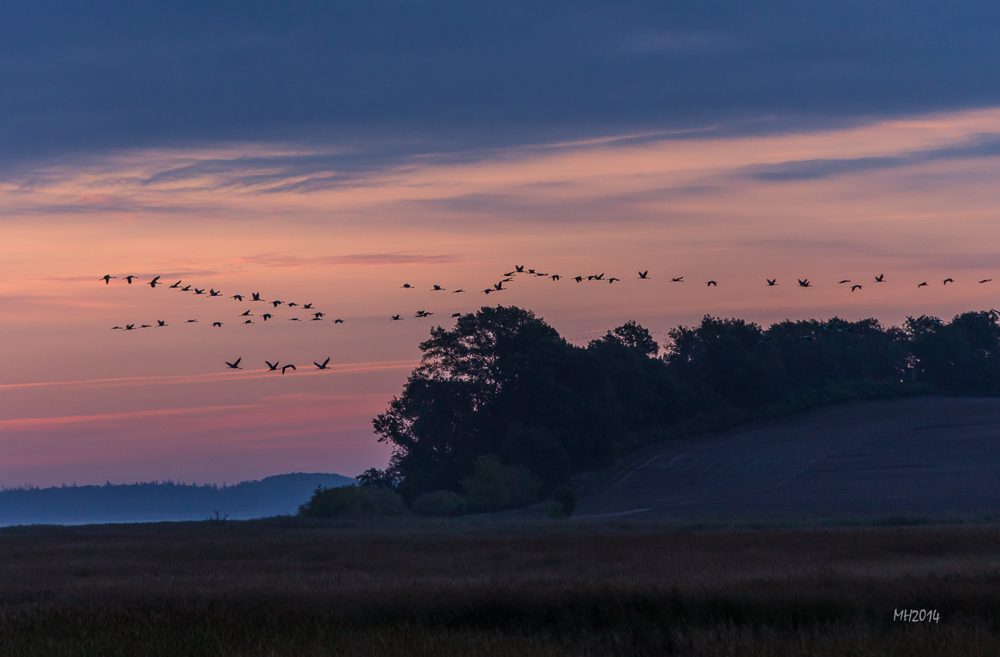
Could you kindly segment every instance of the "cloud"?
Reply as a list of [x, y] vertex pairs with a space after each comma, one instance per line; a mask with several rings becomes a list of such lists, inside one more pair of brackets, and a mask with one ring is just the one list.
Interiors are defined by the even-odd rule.
[[[233, 143], [281, 143], [341, 149], [324, 177], [312, 172], [300, 186], [349, 184], [351, 175], [408, 157], [596, 138], [618, 134], [705, 129], [719, 133], [778, 129], [1000, 105], [1000, 5], [989, 1], [885, 3], [851, 0], [828, 4], [767, 0], [758, 3], [581, 1], [472, 3], [457, 0], [274, 4], [258, 0], [140, 4], [117, 0], [86, 7], [66, 0], [41, 0], [5, 13], [0, 26], [0, 84], [5, 91], [0, 114], [0, 169], [16, 169], [33, 160], [69, 157], [73, 154]], [[271, 174], [248, 170], [244, 185], [260, 185]], [[180, 178], [198, 172], [173, 171]]]
[[292, 268], [322, 266], [384, 266], [407, 265], [432, 265], [453, 263], [459, 261], [459, 257], [451, 254], [435, 255], [400, 254], [357, 254], [334, 256], [304, 257], [289, 255], [267, 254], [258, 254], [237, 259], [237, 262], [270, 267], [287, 267]]
[[907, 167], [934, 161], [984, 158], [1000, 156], [1000, 134], [988, 133], [976, 135], [964, 142], [943, 147], [888, 156], [830, 159], [820, 159], [789, 161], [777, 164], [747, 166], [744, 171], [749, 178], [762, 181], [775, 182], [814, 180], [869, 171]]

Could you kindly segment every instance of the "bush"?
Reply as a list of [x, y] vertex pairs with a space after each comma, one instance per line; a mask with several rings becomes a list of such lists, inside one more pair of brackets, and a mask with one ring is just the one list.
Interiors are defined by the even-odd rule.
[[391, 489], [361, 487], [350, 485], [331, 488], [318, 487], [307, 504], [300, 506], [299, 513], [302, 517], [323, 518], [363, 518], [383, 516], [398, 516], [407, 514], [407, 510], [400, 495]]
[[576, 503], [575, 494], [572, 489], [565, 485], [556, 488], [552, 494], [552, 501], [560, 503], [563, 513], [567, 516], [571, 515], [575, 509]]
[[460, 483], [466, 494], [466, 502], [470, 511], [492, 511], [525, 506], [537, 500], [542, 483], [528, 468], [519, 465], [505, 466], [493, 455], [484, 455], [475, 460], [475, 475], [464, 477]]
[[466, 509], [466, 503], [461, 496], [451, 491], [439, 490], [420, 495], [413, 503], [411, 509], [416, 515], [435, 517], [449, 517], [463, 514]]

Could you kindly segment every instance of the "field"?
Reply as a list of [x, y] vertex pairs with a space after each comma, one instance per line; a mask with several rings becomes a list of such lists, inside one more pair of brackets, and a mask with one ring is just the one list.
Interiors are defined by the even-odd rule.
[[917, 398], [856, 404], [809, 413], [727, 433], [691, 438], [645, 450], [591, 494], [580, 499], [579, 515], [624, 515], [660, 519], [712, 515], [739, 517], [750, 515], [838, 514], [861, 515], [990, 514], [1000, 509], [1000, 398]]
[[[1000, 528], [991, 525], [830, 529], [694, 531], [635, 521], [502, 521], [470, 520], [321, 525], [288, 519], [250, 522], [7, 528], [0, 531], [0, 653], [6, 657], [34, 655], [775, 655], [1000, 655]], [[907, 623], [893, 619], [896, 609], [924, 609], [938, 612], [939, 622]]]

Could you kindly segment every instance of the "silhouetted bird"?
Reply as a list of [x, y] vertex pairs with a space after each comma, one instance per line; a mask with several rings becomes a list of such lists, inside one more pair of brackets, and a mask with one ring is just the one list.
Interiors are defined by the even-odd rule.
[[204, 291], [206, 290], [202, 289], [195, 288], [193, 292], [197, 295], [202, 295], [206, 292]]
[[296, 369], [296, 367], [292, 364], [289, 364], [282, 366], [281, 370], [283, 375], [285, 374], [287, 369], [297, 370]]
[[250, 308], [240, 315], [242, 317], [252, 316]]
[[160, 327], [164, 327], [168, 326], [165, 322], [164, 320], [157, 320], [157, 326]]
[[291, 318], [287, 321], [301, 321], [300, 319], [296, 317], [297, 318]]
[[804, 287], [811, 287], [811, 283], [806, 279], [797, 279], [798, 281], [799, 286]]
[[859, 284], [856, 284], [852, 286], [851, 289], [852, 292], [858, 290], [862, 289], [863, 286]]
[[221, 291], [215, 291], [214, 288], [210, 289], [209, 294], [212, 297], [216, 297], [221, 295]]
[[923, 282], [917, 285], [918, 289], [921, 287], [928, 286], [928, 284], [927, 282]]
[[639, 279], [648, 279], [648, 270], [645, 271], [639, 272], [638, 271]]
[[245, 321], [244, 324], [250, 324], [255, 323], [251, 320], [249, 319]]
[[991, 280], [993, 279], [984, 279], [979, 281], [980, 285], [981, 284], [993, 281]]
[[400, 321], [402, 320], [401, 316], [397, 314], [391, 317], [391, 321]]
[[270, 301], [275, 309], [276, 308], [283, 303], [283, 302], [279, 300]]
[[496, 291], [500, 291], [504, 289], [503, 286], [503, 282], [505, 281], [501, 281], [493, 285]]
[[775, 286], [777, 285], [776, 280], [777, 279], [766, 279], [767, 281], [767, 286]]
[[135, 328], [134, 324], [126, 324], [126, 327], [123, 329], [127, 331], [131, 330], [135, 330]]
[[199, 321], [196, 319], [190, 319], [185, 322], [187, 323], [196, 323]]
[[333, 323], [336, 324], [341, 324], [345, 322], [343, 321], [345, 320], [337, 318], [339, 319], [335, 319]]
[[555, 275], [551, 275], [550, 277], [552, 281], [556, 281], [560, 280], [561, 276], [557, 274]]
[[494, 291], [492, 288], [488, 288], [482, 291], [487, 295]]
[[412, 287], [409, 283], [405, 283], [400, 287], [407, 289], [411, 289]]
[[119, 326], [115, 326], [110, 329], [111, 330], [123, 330], [123, 327]]
[[212, 326], [215, 327], [220, 327], [222, 326], [222, 322], [216, 321], [217, 322], [213, 322]]
[[262, 316], [262, 318], [265, 322], [269, 320], [269, 319], [273, 317], [274, 316], [269, 313], [264, 313]]
[[192, 287], [191, 285], [188, 285], [181, 288], [180, 287], [180, 291], [190, 291]]
[[243, 301], [243, 295], [239, 294], [235, 294], [237, 295], [233, 295], [231, 298], [241, 302]]
[[465, 292], [464, 289], [458, 289], [456, 290], [455, 290], [451, 293], [461, 293]]
[[308, 303], [303, 306], [303, 309], [312, 309], [313, 305], [312, 303]]
[[943, 285], [947, 285], [950, 281], [952, 283], [955, 281], [951, 278], [948, 278], [943, 280]]
[[839, 281], [838, 284], [842, 284], [851, 282], [850, 279], [846, 279]]
[[885, 282], [884, 279], [884, 274], [881, 274], [875, 278], [875, 282]]
[[300, 305], [295, 302], [289, 302], [289, 303], [285, 305], [290, 308]]
[[320, 364], [314, 361], [314, 365], [316, 365], [318, 369], [322, 370], [329, 369], [328, 364], [330, 360], [329, 356], [324, 362], [323, 364]]
[[582, 282], [583, 278], [582, 276], [577, 276], [572, 279], [579, 283]]
[[516, 265], [515, 270], [516, 268], [516, 272], [524, 273], [524, 266]]
[[685, 277], [681, 276], [679, 277], [673, 278], [672, 277], [671, 282], [684, 282], [683, 279]]
[[279, 362], [276, 362], [273, 364], [268, 361], [265, 360], [265, 362], [268, 366], [269, 367], [269, 371], [277, 371], [279, 366]]
[[137, 278], [137, 276], [131, 275], [124, 277], [128, 284], [131, 284], [133, 279], [136, 278]]
[[706, 285], [709, 287], [713, 286], [717, 286], [717, 282], [713, 280], [711, 280], [706, 283]]
[[226, 364], [230, 369], [242, 369], [242, 368], [238, 366], [241, 361], [241, 357], [235, 360], [235, 362], [231, 363], [227, 361]]
[[105, 281], [106, 285], [109, 284], [110, 279], [114, 278], [118, 278], [116, 276], [106, 275], [100, 278]]
[[139, 327], [142, 328], [150, 328], [151, 326], [152, 325], [143, 324]]
[[255, 301], [263, 301], [260, 296], [260, 293], [258, 293], [254, 292], [253, 294], [252, 292], [252, 300]]
[[182, 282], [181, 280], [180, 280], [175, 283], [169, 286], [169, 289], [174, 289], [179, 288]]
[[155, 289], [156, 285], [161, 284], [159, 281], [160, 276], [157, 276], [149, 282], [150, 287], [154, 289]]
[[325, 316], [325, 313], [317, 311], [318, 312], [313, 313], [314, 317], [317, 318], [321, 318]]
[[432, 291], [444, 291], [444, 288], [439, 285], [435, 284], [434, 283]]

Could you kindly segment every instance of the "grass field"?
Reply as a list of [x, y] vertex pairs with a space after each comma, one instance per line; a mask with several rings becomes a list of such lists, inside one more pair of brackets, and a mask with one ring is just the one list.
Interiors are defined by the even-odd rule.
[[[767, 530], [698, 532], [640, 523], [416, 523], [412, 520], [380, 525], [295, 526], [293, 522], [188, 523], [57, 528], [25, 527], [0, 530], [0, 654], [5, 655], [737, 655], [1000, 655], [1000, 528], [989, 526]], [[936, 609], [939, 623], [894, 622], [895, 608]]]

